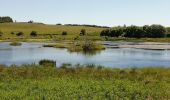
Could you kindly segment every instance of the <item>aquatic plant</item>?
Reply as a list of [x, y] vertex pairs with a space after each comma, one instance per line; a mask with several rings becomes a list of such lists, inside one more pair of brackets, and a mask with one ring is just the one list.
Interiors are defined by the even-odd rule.
[[21, 46], [23, 44], [19, 42], [11, 42], [10, 45], [13, 46]]

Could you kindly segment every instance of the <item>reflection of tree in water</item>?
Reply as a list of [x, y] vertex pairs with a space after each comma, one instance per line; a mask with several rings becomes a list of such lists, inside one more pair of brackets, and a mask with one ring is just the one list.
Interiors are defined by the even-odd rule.
[[88, 51], [82, 51], [77, 53], [80, 53], [87, 56], [93, 56], [97, 54], [101, 53], [101, 50], [92, 50]]

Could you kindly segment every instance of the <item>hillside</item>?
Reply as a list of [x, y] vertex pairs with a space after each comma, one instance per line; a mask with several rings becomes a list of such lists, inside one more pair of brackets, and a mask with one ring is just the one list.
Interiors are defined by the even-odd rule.
[[64, 31], [65, 31], [69, 34], [67, 35], [76, 35], [76, 34], [78, 35], [80, 33], [81, 29], [85, 29], [87, 33], [92, 34], [96, 34], [102, 31], [104, 28], [91, 27], [85, 26], [73, 26], [57, 25], [48, 25], [42, 24], [26, 23], [0, 23], [0, 31], [4, 33], [9, 35], [10, 34], [12, 33], [10, 32], [23, 32], [24, 34], [28, 34], [32, 31], [36, 31], [40, 34], [60, 34]]

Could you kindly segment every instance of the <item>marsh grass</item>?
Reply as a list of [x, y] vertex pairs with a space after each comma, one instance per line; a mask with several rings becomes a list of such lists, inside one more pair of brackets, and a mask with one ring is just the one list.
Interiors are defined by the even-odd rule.
[[23, 44], [19, 42], [11, 42], [10, 45], [13, 46], [21, 46]]
[[39, 61], [39, 65], [46, 67], [56, 67], [56, 61], [45, 59]]
[[170, 68], [156, 67], [132, 68], [127, 68], [123, 69], [117, 68], [109, 68], [100, 66], [90, 65], [77, 65], [70, 67], [69, 63], [62, 66], [65, 67], [47, 67], [40, 65], [24, 65], [18, 66], [14, 65], [10, 66], [0, 65], [0, 95], [1, 99], [44, 99], [48, 100], [55, 99], [63, 99], [67, 100], [74, 99], [128, 99], [142, 100], [145, 99], [149, 100], [151, 99], [156, 100], [154, 99], [161, 100], [168, 100], [170, 97]]

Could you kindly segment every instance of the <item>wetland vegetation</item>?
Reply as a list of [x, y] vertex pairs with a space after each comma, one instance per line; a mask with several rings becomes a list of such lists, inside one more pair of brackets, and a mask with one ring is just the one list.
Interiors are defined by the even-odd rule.
[[47, 100], [54, 99], [71, 99], [69, 98], [78, 99], [135, 99], [139, 100], [148, 99], [146, 100], [154, 99], [165, 100], [170, 98], [170, 70], [169, 68], [157, 67], [132, 68], [127, 68], [123, 69], [117, 68], [109, 68], [101, 66], [89, 65], [75, 65], [73, 66], [69, 64], [65, 64], [61, 67], [52, 67], [51, 62], [47, 61], [43, 61], [43, 64], [39, 65], [20, 65], [22, 66], [12, 65], [7, 67], [4, 65], [0, 65], [0, 95], [1, 99], [47, 99]]
[[10, 45], [13, 46], [21, 46], [22, 44], [23, 43], [15, 42], [11, 42]]
[[[125, 26], [111, 27], [92, 25], [64, 24], [48, 25], [41, 23], [35, 23], [34, 21], [24, 22], [13, 22], [12, 18], [8, 17], [0, 17], [0, 40], [2, 43], [0, 47], [1, 62], [10, 65], [0, 65], [0, 99], [7, 100], [13, 99], [16, 100], [21, 100], [25, 99], [30, 100], [48, 100], [73, 99], [82, 100], [86, 99], [91, 100], [130, 100], [166, 100], [170, 99], [170, 68], [166, 65], [169, 65], [169, 51], [149, 51], [132, 49], [134, 50], [126, 49], [108, 49], [103, 45], [96, 42], [101, 41], [122, 41], [145, 42], [170, 42], [170, 28], [159, 25], [146, 25], [141, 27], [132, 25], [133, 26]], [[58, 61], [64, 60], [73, 62], [74, 61], [85, 62], [86, 64], [77, 64], [63, 63], [59, 65], [56, 60], [44, 59], [47, 58], [53, 58], [58, 57]], [[127, 65], [132, 64], [136, 65], [151, 64], [156, 66], [137, 67], [127, 66], [124, 68], [117, 66], [119, 68], [112, 68], [111, 66], [114, 66], [114, 63], [118, 65]], [[104, 49], [108, 50], [91, 58], [85, 54], [91, 53], [95, 54], [96, 51], [104, 51]], [[26, 42], [46, 42], [43, 46], [35, 44], [23, 43]], [[24, 63], [32, 63], [33, 59], [39, 62], [35, 64], [22, 64]], [[99, 63], [102, 64], [108, 64], [110, 66], [94, 65]], [[158, 66], [160, 63], [165, 65], [167, 67]], [[77, 52], [83, 52], [85, 55], [78, 54]], [[10, 47], [13, 46], [19, 46], [22, 48], [16, 47]], [[94, 64], [87, 64], [92, 61]], [[55, 48], [63, 48], [63, 50], [57, 49]], [[66, 48], [69, 52], [64, 51]], [[77, 53], [70, 54], [75, 51]], [[39, 61], [40, 58], [44, 60]], [[20, 62], [17, 62], [19, 58]], [[53, 47], [54, 49], [48, 48]], [[10, 43], [6, 45], [9, 41]]]

